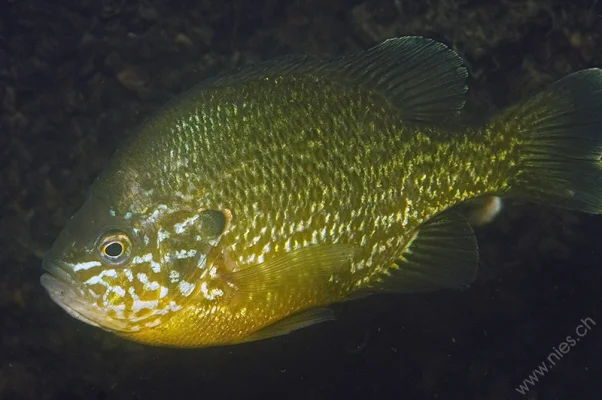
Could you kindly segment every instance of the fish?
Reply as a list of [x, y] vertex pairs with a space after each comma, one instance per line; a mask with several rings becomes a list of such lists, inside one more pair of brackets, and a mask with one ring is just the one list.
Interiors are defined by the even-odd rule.
[[457, 209], [467, 204], [488, 218], [471, 218], [485, 222], [498, 211], [501, 198], [515, 198], [598, 215], [602, 210], [602, 70], [593, 67], [575, 72], [476, 123], [464, 115], [468, 75], [463, 58], [443, 43], [419, 35], [393, 38], [355, 54], [336, 56], [288, 56], [221, 73], [198, 84], [161, 108], [133, 132], [94, 181], [84, 201], [59, 234], [44, 259], [41, 283], [55, 303], [76, 319], [131, 341], [153, 346], [189, 348], [238, 344], [281, 336], [334, 318], [333, 305], [380, 293], [426, 293], [441, 290], [466, 290], [473, 282], [479, 266], [479, 251], [470, 216]]

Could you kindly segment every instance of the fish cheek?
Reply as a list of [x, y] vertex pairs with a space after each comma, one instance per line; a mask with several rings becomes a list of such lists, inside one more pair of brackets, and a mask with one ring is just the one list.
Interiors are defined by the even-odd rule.
[[167, 272], [168, 276], [168, 280], [170, 287], [170, 293], [175, 293], [175, 298], [188, 297], [194, 293], [199, 287], [199, 282], [207, 276], [208, 272], [206, 269], [206, 254], [201, 253], [199, 252], [193, 257], [175, 259], [171, 262]]
[[223, 295], [223, 291], [218, 286], [221, 278], [218, 273], [223, 271], [221, 260], [220, 240], [227, 229], [231, 218], [230, 213], [226, 210], [207, 209], [202, 211], [192, 213], [183, 211], [174, 213], [167, 216], [161, 222], [162, 228], [159, 229], [157, 236], [162, 269], [163, 281], [169, 285], [169, 298], [182, 306], [189, 298], [194, 298], [198, 295], [212, 301]]
[[[102, 299], [102, 298], [107, 290], [107, 286], [103, 284], [98, 283], [94, 283], [92, 284], [86, 285], [87, 290], [88, 288], [88, 293], [93, 293], [94, 298], [98, 298]], [[101, 301], [102, 300], [98, 300], [98, 305], [101, 306], [103, 305]]]
[[231, 283], [231, 271], [224, 268], [224, 259], [218, 248], [207, 244], [203, 244], [198, 246], [199, 250], [194, 257], [182, 258], [176, 259], [170, 264], [169, 269], [170, 300], [183, 307], [193, 299], [207, 301], [211, 303], [227, 299], [232, 293], [233, 286]]

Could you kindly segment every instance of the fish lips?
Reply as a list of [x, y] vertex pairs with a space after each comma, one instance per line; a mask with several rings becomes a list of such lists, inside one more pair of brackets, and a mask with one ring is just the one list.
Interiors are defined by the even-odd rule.
[[112, 331], [122, 331], [127, 330], [127, 325], [125, 321], [116, 320], [109, 318], [103, 310], [97, 306], [95, 302], [84, 293], [73, 280], [68, 272], [55, 263], [48, 260], [43, 261], [43, 267], [47, 272], [40, 277], [40, 283], [47, 291], [51, 299], [71, 316], [76, 319], [92, 326]]

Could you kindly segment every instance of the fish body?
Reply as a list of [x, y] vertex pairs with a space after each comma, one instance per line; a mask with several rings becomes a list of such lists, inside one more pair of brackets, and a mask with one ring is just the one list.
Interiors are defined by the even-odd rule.
[[466, 71], [460, 57], [442, 44], [416, 36], [389, 40], [358, 55], [330, 59], [290, 57], [206, 81], [171, 103], [146, 122], [118, 153], [93, 185], [85, 203], [65, 227], [47, 257], [42, 282], [53, 299], [75, 318], [145, 344], [194, 347], [236, 343], [275, 336], [333, 318], [326, 306], [375, 292], [411, 292], [466, 287], [473, 281], [478, 263], [478, 250], [470, 224], [453, 207], [484, 196], [516, 196], [583, 211], [599, 212], [602, 206], [595, 180], [602, 175], [599, 159], [602, 121], [592, 109], [602, 104], [600, 71], [592, 69], [570, 76], [549, 89], [492, 117], [484, 126], [465, 126], [458, 117], [464, 103]]

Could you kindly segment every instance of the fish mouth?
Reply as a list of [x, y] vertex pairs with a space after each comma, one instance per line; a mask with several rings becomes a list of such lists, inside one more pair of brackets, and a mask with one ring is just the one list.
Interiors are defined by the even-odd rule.
[[95, 301], [82, 290], [72, 278], [70, 274], [57, 263], [48, 260], [44, 260], [43, 267], [46, 272], [40, 278], [40, 283], [47, 291], [52, 301], [58, 305], [72, 317], [89, 325], [112, 331], [127, 331], [127, 323], [108, 317], [105, 311], [97, 305]]

